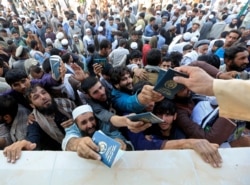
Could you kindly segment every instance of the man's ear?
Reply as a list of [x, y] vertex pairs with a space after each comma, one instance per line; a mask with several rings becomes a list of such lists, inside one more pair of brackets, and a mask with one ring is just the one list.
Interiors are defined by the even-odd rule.
[[224, 59], [224, 63], [227, 64], [231, 64], [232, 62], [232, 60], [230, 59]]
[[35, 109], [35, 106], [32, 104], [29, 105], [34, 109]]
[[173, 119], [174, 120], [176, 120], [177, 116], [177, 113], [175, 113]]

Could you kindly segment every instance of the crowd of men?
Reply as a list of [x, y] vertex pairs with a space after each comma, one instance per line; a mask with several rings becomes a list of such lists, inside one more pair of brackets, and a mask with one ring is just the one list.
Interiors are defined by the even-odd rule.
[[[215, 97], [196, 94], [185, 88], [178, 92], [173, 100], [167, 99], [161, 94], [153, 90], [154, 86], [157, 82], [159, 71], [184, 65], [196, 66], [203, 69], [213, 78], [228, 79], [236, 78], [246, 80], [250, 79], [250, 14], [249, 3], [237, 0], [212, 2], [207, 0], [197, 3], [189, 3], [185, 1], [174, 1], [164, 6], [158, 3], [152, 3], [149, 7], [136, 1], [127, 1], [123, 3], [112, 1], [108, 7], [108, 12], [100, 12], [98, 4], [91, 4], [88, 9], [85, 5], [79, 5], [76, 12], [69, 8], [61, 14], [54, 5], [51, 9], [43, 5], [27, 12], [21, 7], [15, 12], [9, 8], [1, 6], [0, 19], [0, 146], [9, 162], [15, 162], [20, 156], [21, 150], [57, 150], [76, 151], [80, 157], [100, 160], [98, 153], [99, 149], [91, 138], [95, 130], [101, 130], [107, 135], [119, 142], [123, 150], [195, 149], [207, 163], [211, 163], [215, 168], [221, 166], [221, 157], [218, 151], [218, 147], [239, 147], [250, 146], [249, 126], [247, 120], [237, 120], [220, 117], [218, 113], [218, 104]], [[133, 113], [137, 114], [150, 111], [163, 120], [163, 123], [155, 124], [139, 121], [131, 121], [126, 116]], [[57, 76], [50, 61], [56, 57], [60, 63]]]

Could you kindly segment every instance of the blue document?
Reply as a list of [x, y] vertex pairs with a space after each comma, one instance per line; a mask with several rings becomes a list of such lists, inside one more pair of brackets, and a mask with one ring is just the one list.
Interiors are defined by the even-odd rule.
[[99, 153], [101, 156], [101, 161], [106, 165], [109, 167], [113, 167], [111, 166], [120, 158], [122, 153], [120, 149], [120, 143], [109, 137], [99, 130], [95, 132], [92, 138], [95, 144], [99, 146]]

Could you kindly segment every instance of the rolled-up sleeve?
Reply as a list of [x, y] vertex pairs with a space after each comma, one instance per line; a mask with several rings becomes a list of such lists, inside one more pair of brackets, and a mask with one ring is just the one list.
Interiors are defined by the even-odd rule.
[[68, 143], [71, 138], [78, 138], [82, 137], [81, 133], [76, 124], [73, 124], [73, 125], [65, 129], [65, 131], [66, 133], [64, 138], [62, 142], [62, 150], [64, 150], [65, 152], [66, 148], [66, 147]]

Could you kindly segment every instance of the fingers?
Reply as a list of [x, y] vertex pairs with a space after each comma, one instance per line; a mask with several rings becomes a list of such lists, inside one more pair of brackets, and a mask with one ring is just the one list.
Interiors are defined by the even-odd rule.
[[185, 86], [188, 82], [188, 79], [180, 76], [174, 76], [173, 80], [177, 83], [184, 84]]
[[80, 142], [77, 148], [77, 154], [81, 157], [88, 159], [99, 160], [101, 160], [101, 158], [99, 154], [97, 152], [99, 151], [99, 147], [93, 142], [91, 138], [87, 137], [84, 137]]
[[131, 121], [129, 123], [128, 121], [127, 128], [132, 132], [137, 133], [145, 130], [151, 126], [153, 125], [151, 123], [147, 123], [140, 121], [135, 122]]
[[64, 128], [70, 127], [73, 123], [73, 119], [68, 119], [70, 120], [67, 120], [61, 123], [61, 126]]
[[28, 124], [33, 124], [34, 121], [36, 121], [35, 118], [34, 114], [32, 112], [30, 115], [29, 113], [28, 120]]
[[197, 144], [196, 143], [196, 148], [195, 150], [200, 154], [204, 161], [210, 164], [214, 167], [216, 168], [221, 167], [222, 159], [219, 153], [218, 148], [219, 146], [216, 144], [212, 144], [210, 143], [206, 140], [199, 140]]

